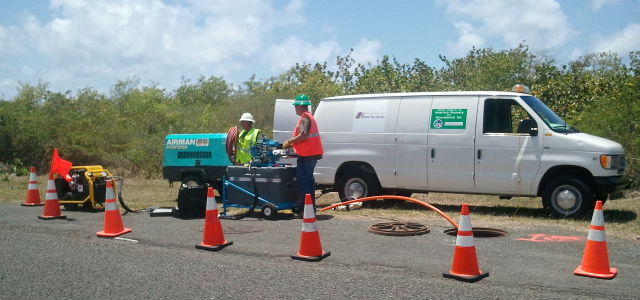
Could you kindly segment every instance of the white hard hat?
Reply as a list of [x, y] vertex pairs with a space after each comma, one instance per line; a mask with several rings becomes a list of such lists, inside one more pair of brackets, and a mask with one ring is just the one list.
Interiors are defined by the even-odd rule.
[[244, 113], [241, 117], [239, 121], [249, 121], [253, 123], [254, 121], [254, 120], [253, 116], [249, 113]]

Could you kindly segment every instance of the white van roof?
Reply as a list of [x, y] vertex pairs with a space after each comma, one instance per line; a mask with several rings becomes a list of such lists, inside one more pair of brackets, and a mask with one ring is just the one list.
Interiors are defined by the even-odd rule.
[[449, 91], [447, 92], [419, 92], [397, 93], [369, 94], [348, 95], [340, 96], [329, 97], [322, 99], [323, 101], [328, 100], [339, 100], [356, 99], [365, 98], [369, 99], [374, 98], [402, 97], [423, 96], [469, 96], [473, 95], [482, 96], [531, 96], [527, 94], [513, 92], [499, 91]]

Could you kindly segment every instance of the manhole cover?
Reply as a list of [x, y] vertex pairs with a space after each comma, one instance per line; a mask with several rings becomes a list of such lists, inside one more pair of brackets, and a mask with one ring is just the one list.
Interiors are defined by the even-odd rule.
[[[473, 236], [477, 238], [486, 237], [494, 237], [505, 236], [509, 234], [509, 232], [499, 229], [475, 227], [477, 228], [472, 228]], [[457, 236], [457, 229], [453, 228], [452, 229], [448, 229], [443, 232], [448, 235]]]
[[425, 234], [430, 232], [429, 228], [424, 225], [416, 223], [398, 222], [390, 222], [386, 223], [380, 223], [371, 225], [368, 229], [369, 232], [377, 234], [393, 236], [412, 236]]

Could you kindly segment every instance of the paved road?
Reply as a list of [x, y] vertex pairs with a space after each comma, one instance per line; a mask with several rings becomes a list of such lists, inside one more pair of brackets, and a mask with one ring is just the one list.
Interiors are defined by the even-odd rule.
[[15, 203], [0, 203], [0, 299], [217, 299], [221, 298], [306, 299], [484, 299], [636, 299], [640, 298], [640, 242], [608, 238], [610, 265], [620, 270], [613, 280], [595, 279], [573, 275], [573, 270], [581, 263], [587, 231], [574, 231], [552, 226], [499, 228], [511, 232], [507, 237], [475, 238], [480, 270], [490, 272], [490, 276], [475, 283], [466, 283], [442, 277], [442, 272], [450, 270], [455, 238], [442, 232], [451, 225], [442, 220], [425, 220], [424, 224], [431, 228], [431, 234], [410, 237], [393, 237], [367, 233], [368, 226], [387, 220], [364, 217], [360, 219], [348, 220], [319, 213], [319, 228], [323, 250], [332, 252], [330, 256], [319, 262], [304, 262], [290, 259], [299, 249], [301, 220], [288, 219], [269, 221], [252, 218], [222, 221], [226, 239], [235, 243], [219, 252], [209, 252], [195, 249], [194, 245], [201, 242], [203, 219], [186, 220], [169, 217], [151, 217], [148, 213], [128, 214], [122, 217], [125, 226], [133, 231], [122, 236], [125, 240], [97, 238], [95, 233], [103, 228], [103, 213], [74, 212], [62, 211], [68, 220], [41, 220], [36, 217], [42, 214], [42, 207], [23, 207]]

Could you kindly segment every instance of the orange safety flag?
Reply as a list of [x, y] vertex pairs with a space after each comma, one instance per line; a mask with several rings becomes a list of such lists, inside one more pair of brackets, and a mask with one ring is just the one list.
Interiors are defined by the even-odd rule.
[[70, 169], [72, 165], [73, 164], [69, 161], [62, 159], [59, 157], [57, 148], [54, 148], [50, 174], [53, 174], [57, 173], [62, 176], [69, 182], [71, 181], [71, 178], [69, 174]]

